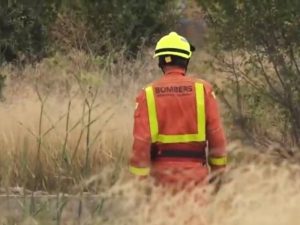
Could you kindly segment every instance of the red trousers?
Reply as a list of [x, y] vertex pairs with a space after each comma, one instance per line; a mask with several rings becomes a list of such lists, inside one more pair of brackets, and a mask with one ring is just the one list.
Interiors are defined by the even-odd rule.
[[209, 172], [207, 165], [196, 160], [192, 161], [182, 160], [178, 160], [160, 159], [152, 163], [151, 175], [155, 180], [157, 184], [165, 186], [170, 186], [184, 188], [191, 185], [199, 185], [205, 183]]

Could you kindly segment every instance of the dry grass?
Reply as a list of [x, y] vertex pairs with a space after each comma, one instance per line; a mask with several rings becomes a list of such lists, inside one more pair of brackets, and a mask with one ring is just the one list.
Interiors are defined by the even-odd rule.
[[[0, 127], [1, 139], [1, 147], [4, 151], [1, 164], [2, 174], [6, 174], [5, 178], [1, 179], [2, 184], [7, 186], [18, 185], [50, 191], [57, 188], [57, 176], [70, 184], [76, 183], [84, 176], [96, 173], [107, 164], [115, 164], [119, 167], [119, 161], [123, 162], [127, 157], [131, 144], [132, 117], [134, 105], [134, 97], [141, 85], [153, 79], [151, 72], [153, 68], [148, 66], [145, 61], [139, 60], [135, 63], [126, 65], [121, 56], [118, 62], [111, 60], [88, 56], [80, 52], [74, 52], [67, 56], [57, 55], [33, 67], [29, 66], [22, 70], [12, 67], [2, 68], [3, 74], [8, 74], [9, 82], [5, 93], [6, 101], [0, 106], [0, 116], [4, 119]], [[144, 74], [139, 74], [142, 70]]]
[[[144, 55], [134, 63], [127, 64], [120, 56], [118, 62], [86, 55], [80, 52], [74, 52], [66, 56], [58, 55], [33, 67], [29, 66], [22, 70], [8, 66], [1, 69], [1, 73], [8, 75], [9, 82], [5, 93], [6, 101], [0, 104], [1, 125], [0, 130], [0, 182], [4, 194], [12, 194], [12, 187], [20, 187], [15, 193], [23, 198], [17, 199], [13, 212], [6, 204], [7, 198], [2, 198], [0, 206], [2, 218], [0, 224], [156, 224], [181, 224], [210, 225], [257, 224], [268, 225], [297, 224], [300, 198], [299, 167], [275, 160], [271, 156], [258, 153], [236, 142], [232, 142], [229, 147], [233, 159], [221, 189], [216, 194], [214, 185], [202, 187], [172, 195], [166, 190], [152, 186], [152, 180], [138, 181], [128, 176], [126, 169], [126, 161], [131, 148], [132, 136], [132, 116], [134, 105], [134, 97], [140, 88], [155, 78], [154, 74], [160, 73], [150, 55]], [[31, 192], [25, 191], [22, 187], [33, 190], [44, 190], [47, 194], [48, 204], [42, 204], [38, 197], [30, 199]], [[60, 193], [67, 192], [76, 196], [67, 200]], [[200, 66], [194, 61], [192, 67], [196, 73]]]

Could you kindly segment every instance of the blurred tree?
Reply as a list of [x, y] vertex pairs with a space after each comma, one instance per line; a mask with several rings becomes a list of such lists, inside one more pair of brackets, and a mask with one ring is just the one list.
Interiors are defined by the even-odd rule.
[[130, 0], [112, 0], [108, 1], [104, 0], [92, 0], [88, 1], [82, 0], [73, 1], [65, 2], [67, 6], [66, 8], [76, 12], [78, 17], [82, 20], [86, 20], [86, 25], [90, 27], [90, 30], [88, 34], [89, 47], [99, 53], [109, 52], [114, 48], [121, 48], [126, 47], [126, 55], [135, 55], [139, 49], [141, 45], [146, 45], [153, 42], [154, 35], [165, 31], [176, 22], [178, 0], [173, 1], [157, 0], [148, 1]]
[[29, 1], [6, 0], [8, 1], [1, 1], [0, 10], [0, 65], [5, 61], [9, 62], [15, 60], [22, 58], [30, 61], [38, 59], [42, 57], [46, 54], [48, 45], [48, 24], [52, 22], [55, 17], [59, 3], [59, 1], [41, 1], [35, 0]]
[[[5, 61], [10, 62], [15, 60], [26, 59], [26, 62], [31, 62], [39, 59], [47, 55], [51, 47], [59, 47], [59, 49], [65, 49], [65, 45], [83, 50], [91, 51], [96, 54], [109, 55], [111, 51], [117, 51], [124, 48], [127, 56], [134, 55], [138, 52], [140, 46], [150, 44], [156, 34], [165, 31], [168, 27], [176, 22], [177, 11], [179, 0], [170, 1], [158, 0], [147, 1], [131, 0], [91, 0], [87, 1], [83, 0], [5, 0], [0, 2], [0, 65]], [[53, 46], [54, 43], [62, 46]]]
[[198, 0], [206, 15], [211, 32], [210, 37], [213, 52], [218, 63], [214, 65], [229, 75], [227, 81], [231, 83], [231, 90], [225, 89], [223, 93], [227, 96], [235, 96], [235, 103], [222, 96], [234, 116], [235, 120], [243, 129], [253, 133], [255, 130], [253, 121], [258, 127], [260, 123], [265, 124], [269, 122], [268, 128], [262, 127], [264, 135], [270, 134], [276, 128], [278, 138], [288, 143], [289, 138], [290, 143], [300, 145], [300, 40], [300, 1], [296, 0], [283, 1], [279, 0]]

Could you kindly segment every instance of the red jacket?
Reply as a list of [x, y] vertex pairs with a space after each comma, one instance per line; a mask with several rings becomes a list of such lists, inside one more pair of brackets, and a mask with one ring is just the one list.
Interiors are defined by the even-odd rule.
[[[226, 142], [224, 132], [221, 123], [217, 102], [211, 85], [205, 81], [185, 76], [185, 70], [178, 68], [170, 67], [165, 72], [165, 76], [149, 85], [150, 89], [143, 89], [138, 95], [136, 99], [136, 107], [134, 115], [134, 138], [133, 149], [130, 161], [130, 171], [134, 174], [143, 176], [150, 174], [155, 177], [158, 181], [165, 182], [177, 182], [200, 181], [204, 179], [208, 173], [207, 163], [205, 159], [205, 149], [208, 144], [208, 161], [210, 166], [214, 169], [226, 166], [226, 152], [225, 148]], [[200, 154], [204, 157], [190, 157], [190, 155], [185, 155], [186, 152]], [[199, 95], [199, 87], [203, 87], [203, 96]], [[176, 153], [176, 157], [165, 154], [165, 152]], [[153, 100], [152, 107], [150, 101], [152, 95]], [[184, 136], [187, 134], [192, 134], [192, 136]], [[176, 151], [180, 152], [179, 157]], [[199, 102], [203, 102], [202, 106]]]

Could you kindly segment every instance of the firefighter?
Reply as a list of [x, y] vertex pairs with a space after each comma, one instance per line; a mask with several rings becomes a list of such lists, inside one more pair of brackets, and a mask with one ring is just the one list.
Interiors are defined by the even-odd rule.
[[209, 172], [220, 171], [224, 170], [227, 162], [227, 154], [225, 149], [226, 141], [219, 114], [216, 98], [211, 85], [207, 82], [203, 80], [190, 77], [186, 75], [187, 69], [192, 53], [195, 49], [186, 39], [175, 32], [171, 32], [159, 40], [156, 46], [154, 57], [158, 57], [158, 64], [164, 74], [159, 80], [155, 81], [141, 90], [136, 99], [136, 108], [134, 114], [134, 136], [133, 149], [130, 160], [129, 170], [132, 174], [143, 177], [150, 175], [160, 184], [187, 184], [192, 182], [198, 184], [204, 182], [208, 176]]

